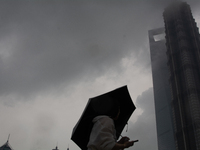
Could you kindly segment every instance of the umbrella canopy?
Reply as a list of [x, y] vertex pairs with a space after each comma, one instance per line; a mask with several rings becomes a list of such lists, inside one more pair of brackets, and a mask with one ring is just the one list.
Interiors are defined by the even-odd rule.
[[124, 86], [109, 92], [96, 97], [92, 98], [89, 99], [84, 111], [79, 120], [75, 126], [72, 133], [71, 139], [83, 150], [87, 150], [87, 145], [89, 141], [90, 134], [93, 126], [92, 122], [93, 118], [99, 115], [106, 115], [110, 116], [111, 115], [116, 114], [115, 110], [119, 110], [115, 108], [119, 106], [120, 110], [120, 113], [118, 119], [114, 121], [115, 126], [117, 135], [116, 135], [118, 139], [120, 135], [128, 121], [131, 115], [136, 108], [132, 101], [132, 100], [129, 94], [127, 86]]

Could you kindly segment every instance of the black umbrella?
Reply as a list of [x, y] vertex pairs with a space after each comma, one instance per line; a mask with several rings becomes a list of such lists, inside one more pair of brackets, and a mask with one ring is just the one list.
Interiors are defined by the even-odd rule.
[[131, 115], [136, 108], [133, 103], [128, 91], [127, 86], [122, 87], [114, 90], [96, 97], [92, 98], [90, 98], [85, 108], [83, 113], [73, 130], [71, 138], [82, 150], [87, 150], [87, 145], [89, 141], [89, 137], [93, 126], [92, 122], [93, 118], [97, 116], [98, 115], [108, 115], [112, 114], [113, 106], [115, 107], [117, 103], [120, 107], [120, 113], [119, 118], [115, 121], [114, 122], [117, 134], [118, 139], [120, 135]]

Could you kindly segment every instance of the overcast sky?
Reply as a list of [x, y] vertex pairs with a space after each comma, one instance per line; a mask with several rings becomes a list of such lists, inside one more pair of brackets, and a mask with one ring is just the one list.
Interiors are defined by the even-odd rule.
[[[79, 118], [89, 98], [96, 96], [115, 89], [122, 86], [127, 85], [132, 99], [137, 108], [129, 120], [128, 131], [121, 134], [124, 136], [130, 136], [131, 139], [137, 139], [141, 140], [130, 149], [145, 150], [157, 150], [157, 143], [153, 94], [148, 35], [148, 30], [164, 26], [162, 16], [163, 9], [171, 1], [161, 0], [98, 0], [67, 0], [63, 1], [57, 0], [23, 0], [19, 1], [9, 0], [0, 0], [0, 113], [0, 121], [1, 125], [0, 136], [0, 145], [3, 145], [7, 140], [8, 135], [11, 134], [9, 141], [14, 150], [51, 150], [57, 146], [61, 150], [66, 150], [69, 145], [70, 150], [80, 150], [70, 139], [72, 130]], [[199, 0], [188, 0], [193, 12], [194, 17], [200, 27], [200, 4]]]

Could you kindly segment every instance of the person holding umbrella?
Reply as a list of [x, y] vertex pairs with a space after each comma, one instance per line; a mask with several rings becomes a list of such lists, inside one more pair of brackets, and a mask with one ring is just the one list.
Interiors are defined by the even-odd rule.
[[118, 101], [112, 100], [114, 99], [107, 98], [107, 102], [105, 108], [108, 110], [103, 112], [105, 113], [99, 113], [99, 115], [92, 120], [93, 124], [93, 128], [92, 129], [87, 147], [88, 147], [88, 150], [119, 150], [127, 148], [131, 146], [133, 146], [135, 141], [128, 141], [131, 140], [127, 137], [123, 137], [118, 141], [117, 142], [115, 126], [114, 121], [118, 121], [117, 120], [120, 114], [120, 107]]
[[[136, 108], [129, 94], [127, 86], [124, 86], [119, 88], [101, 95], [94, 97], [89, 99], [83, 112], [80, 118], [74, 127], [72, 133], [71, 140], [75, 142], [82, 150], [118, 150], [126, 148], [133, 146], [134, 142], [137, 142], [138, 140], [134, 141], [130, 141], [129, 137], [122, 137], [121, 133], [123, 130], [133, 112]], [[117, 139], [121, 136], [122, 138], [118, 142]]]

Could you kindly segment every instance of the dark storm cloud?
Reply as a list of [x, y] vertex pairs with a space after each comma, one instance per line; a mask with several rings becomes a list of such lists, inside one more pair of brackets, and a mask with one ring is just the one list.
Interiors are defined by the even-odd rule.
[[162, 10], [167, 1], [126, 1], [49, 1], [0, 1], [0, 18], [1, 22], [0, 29], [1, 34], [0, 39], [0, 95], [5, 96], [11, 94], [21, 95], [32, 94], [39, 91], [42, 92], [48, 91], [48, 89], [60, 89], [60, 86], [68, 86], [74, 84], [80, 80], [91, 80], [97, 76], [102, 75], [108, 69], [115, 69], [121, 71], [118, 65], [121, 59], [134, 52], [134, 57], [138, 58], [138, 64], [148, 64], [147, 67], [150, 67], [149, 63], [147, 47], [141, 49], [147, 40], [147, 31], [155, 27], [163, 25], [162, 20]]

